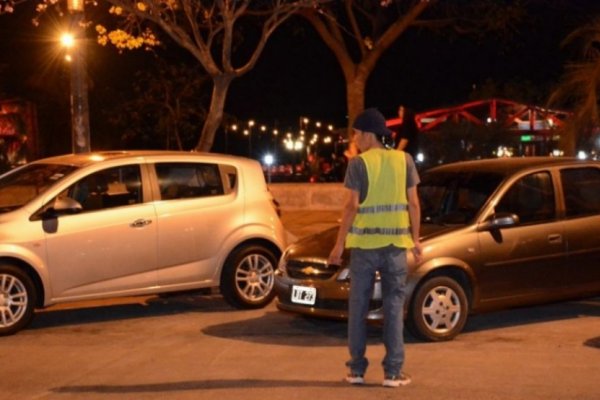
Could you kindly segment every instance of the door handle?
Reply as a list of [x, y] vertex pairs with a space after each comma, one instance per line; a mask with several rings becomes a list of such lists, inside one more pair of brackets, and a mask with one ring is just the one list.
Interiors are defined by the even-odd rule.
[[144, 219], [138, 219], [136, 220], [130, 224], [130, 227], [135, 228], [139, 228], [143, 227], [152, 223], [152, 220]]
[[548, 242], [552, 244], [561, 244], [562, 242], [562, 235], [560, 234], [552, 234], [548, 235]]

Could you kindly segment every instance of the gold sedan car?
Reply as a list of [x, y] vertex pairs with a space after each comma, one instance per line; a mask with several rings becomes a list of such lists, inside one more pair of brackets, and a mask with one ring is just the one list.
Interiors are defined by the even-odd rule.
[[[560, 158], [531, 157], [463, 162], [436, 167], [424, 173], [419, 188], [422, 212], [422, 230], [423, 258], [417, 264], [410, 253], [406, 308], [406, 325], [415, 336], [430, 341], [450, 340], [460, 333], [466, 323], [468, 314], [600, 294], [600, 162]], [[279, 309], [291, 312], [324, 317], [345, 318], [347, 314], [349, 285], [349, 275], [347, 266], [327, 265], [327, 257], [335, 241], [337, 227], [294, 243], [283, 254], [276, 278]], [[378, 281], [374, 286], [369, 318], [378, 321], [383, 318], [380, 285]]]
[[258, 162], [243, 158], [211, 154], [174, 152], [136, 152], [95, 153], [54, 157], [30, 163], [0, 176], [0, 335], [11, 334], [25, 327], [34, 315], [34, 309], [62, 302], [121, 296], [144, 295], [203, 288], [218, 287], [227, 301], [240, 308], [264, 307], [274, 296], [274, 273], [285, 242], [285, 233]]

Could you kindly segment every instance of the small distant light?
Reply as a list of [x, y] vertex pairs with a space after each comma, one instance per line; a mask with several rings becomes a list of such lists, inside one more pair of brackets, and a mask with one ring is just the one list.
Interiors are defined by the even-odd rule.
[[420, 163], [424, 162], [425, 158], [424, 154], [422, 153], [418, 153], [416, 156], [416, 161]]
[[274, 156], [271, 154], [266, 154], [263, 159], [264, 163], [265, 164], [269, 166], [273, 165], [274, 161]]
[[558, 149], [554, 149], [552, 152], [552, 156], [558, 157], [563, 155], [564, 154], [562, 150]]
[[588, 157], [587, 153], [584, 151], [580, 150], [577, 155], [577, 158], [581, 160], [586, 160]]

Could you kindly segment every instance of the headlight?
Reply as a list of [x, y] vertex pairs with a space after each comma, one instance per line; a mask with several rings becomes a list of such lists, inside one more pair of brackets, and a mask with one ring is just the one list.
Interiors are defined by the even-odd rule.
[[281, 257], [280, 258], [278, 265], [278, 270], [282, 273], [284, 273], [286, 268], [284, 267], [287, 265], [287, 261], [289, 257], [291, 251], [291, 247], [287, 247], [289, 248], [285, 249]]
[[345, 267], [338, 275], [337, 280], [340, 281], [349, 281], [350, 279], [350, 273], [349, 268]]

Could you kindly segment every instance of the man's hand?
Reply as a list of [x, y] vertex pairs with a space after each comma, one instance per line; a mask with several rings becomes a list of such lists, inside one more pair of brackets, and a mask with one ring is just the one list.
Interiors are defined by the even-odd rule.
[[414, 246], [411, 250], [413, 254], [414, 258], [416, 262], [420, 262], [422, 258], [422, 246], [420, 242], [418, 241], [417, 240], [414, 244]]
[[328, 258], [328, 264], [337, 265], [341, 265], [342, 261], [341, 257], [344, 250], [344, 246], [336, 244], [332, 250], [331, 251]]

